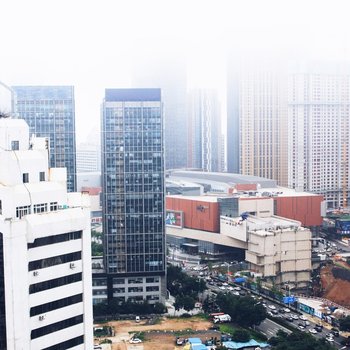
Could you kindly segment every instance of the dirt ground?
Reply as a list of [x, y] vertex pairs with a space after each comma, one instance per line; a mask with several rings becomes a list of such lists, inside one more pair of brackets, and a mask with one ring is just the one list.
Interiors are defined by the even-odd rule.
[[[174, 350], [175, 346], [176, 332], [189, 330], [185, 335], [181, 335], [182, 338], [198, 337], [205, 341], [206, 339], [218, 337], [218, 333], [208, 329], [212, 326], [211, 322], [195, 317], [188, 319], [170, 318], [162, 317], [157, 320], [155, 324], [148, 324], [148, 320], [143, 320], [139, 323], [137, 323], [133, 320], [119, 321], [114, 321], [108, 322], [108, 325], [113, 327], [115, 333], [115, 337], [109, 339], [113, 340], [112, 350], [117, 350], [138, 349], [138, 346], [129, 344], [125, 339], [130, 339], [132, 335], [138, 332], [144, 332], [144, 340], [142, 344], [144, 350]], [[203, 331], [197, 334], [196, 331]]]
[[327, 266], [321, 270], [321, 277], [322, 285], [325, 290], [325, 294], [322, 296], [338, 304], [346, 307], [350, 307], [350, 282], [343, 280], [335, 279], [331, 271], [332, 267]]

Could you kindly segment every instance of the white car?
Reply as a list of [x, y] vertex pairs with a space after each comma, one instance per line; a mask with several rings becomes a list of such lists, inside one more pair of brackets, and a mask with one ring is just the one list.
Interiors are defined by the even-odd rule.
[[314, 328], [310, 328], [309, 331], [309, 332], [313, 334], [317, 334], [317, 332]]
[[292, 318], [295, 320], [298, 320], [299, 319], [298, 315], [294, 314], [292, 314], [291, 317]]
[[220, 286], [219, 289], [224, 290], [226, 290], [226, 287], [224, 286]]
[[142, 340], [138, 338], [133, 338], [129, 340], [129, 343], [133, 344], [142, 343]]
[[232, 293], [233, 295], [240, 296], [239, 292], [237, 291], [233, 291]]
[[283, 309], [285, 313], [290, 313], [291, 312], [290, 309], [286, 308]]
[[227, 289], [231, 291], [235, 290], [234, 289], [232, 286], [228, 286]]
[[308, 320], [307, 319], [304, 315], [300, 315], [299, 318], [300, 319], [304, 321]]
[[270, 310], [274, 310], [277, 308], [273, 305], [272, 304], [268, 305], [268, 308], [272, 309]]

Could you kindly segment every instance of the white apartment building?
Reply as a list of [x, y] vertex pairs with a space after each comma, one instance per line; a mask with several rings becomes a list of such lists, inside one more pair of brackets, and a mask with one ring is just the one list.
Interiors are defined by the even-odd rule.
[[29, 141], [29, 128], [24, 120], [1, 118], [0, 123], [0, 349], [40, 350], [71, 349], [91, 349], [93, 345], [92, 330], [91, 256], [90, 219], [89, 201], [87, 195], [78, 193], [67, 193], [65, 168], [48, 168], [48, 144], [45, 138], [34, 138]]
[[269, 279], [277, 285], [290, 284], [297, 288], [302, 288], [307, 286], [310, 279], [310, 274], [312, 269], [311, 262], [311, 231], [300, 226], [300, 222], [279, 218], [275, 216], [268, 218], [249, 217], [247, 225], [248, 248], [246, 252], [246, 259], [250, 264], [250, 269]]
[[339, 66], [335, 65], [328, 69], [321, 67], [308, 67], [300, 68], [291, 73], [288, 80], [288, 105], [289, 123], [288, 127], [290, 131], [288, 139], [289, 146], [288, 155], [289, 162], [288, 185], [301, 191], [308, 191], [324, 195], [328, 208], [346, 207], [349, 195], [350, 181], [349, 175], [350, 127], [350, 73], [342, 70]]

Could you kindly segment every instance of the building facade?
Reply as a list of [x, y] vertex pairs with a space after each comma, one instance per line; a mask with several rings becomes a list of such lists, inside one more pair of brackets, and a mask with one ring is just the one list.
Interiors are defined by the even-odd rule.
[[188, 104], [189, 108], [188, 117], [189, 115], [188, 130], [188, 147], [187, 166], [190, 168], [195, 168], [210, 172], [222, 171], [222, 162], [221, 158], [222, 154], [221, 145], [221, 119], [218, 95], [215, 90], [205, 89], [194, 89], [189, 92], [189, 100]]
[[329, 208], [347, 207], [348, 203], [350, 183], [349, 173], [350, 161], [349, 153], [350, 149], [350, 69], [338, 64], [328, 67], [324, 64], [296, 66], [291, 72], [288, 81], [288, 104], [289, 122], [288, 127], [290, 131], [288, 139], [289, 144], [288, 185], [299, 190], [323, 194]]
[[165, 264], [164, 199], [164, 166], [163, 125], [161, 95], [160, 89], [106, 89], [101, 126], [102, 162], [103, 214], [105, 267], [108, 281], [108, 299], [116, 298], [120, 301], [141, 301], [145, 299], [151, 302], [162, 301], [165, 295]]
[[67, 170], [67, 183], [68, 191], [72, 192], [76, 191], [76, 146], [75, 123], [75, 109], [74, 88], [71, 86], [14, 86], [13, 89], [16, 94], [16, 101], [15, 112], [18, 118], [24, 119], [28, 124], [30, 128], [30, 133], [40, 137], [48, 137], [50, 146], [50, 167], [65, 167]]
[[0, 162], [7, 165], [0, 168], [0, 338], [0, 349], [85, 349], [93, 347], [92, 328], [91, 258], [90, 213], [88, 196], [78, 193], [67, 193], [66, 170], [62, 168], [48, 168], [48, 148], [44, 138], [32, 138], [29, 142], [29, 129], [24, 120], [0, 118]]
[[249, 264], [252, 271], [262, 275], [262, 277], [270, 279], [272, 284], [282, 286], [288, 284], [298, 289], [307, 287], [309, 283], [312, 268], [311, 263], [311, 231], [300, 226], [301, 223], [283, 220], [277, 218], [273, 219], [275, 220], [249, 217], [248, 241], [248, 248], [246, 252], [246, 259]]

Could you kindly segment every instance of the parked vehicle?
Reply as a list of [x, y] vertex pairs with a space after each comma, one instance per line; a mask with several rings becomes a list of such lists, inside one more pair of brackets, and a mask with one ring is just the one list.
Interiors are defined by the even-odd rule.
[[214, 318], [213, 322], [216, 323], [220, 323], [231, 322], [231, 316], [227, 314], [223, 314], [223, 315], [214, 316]]

